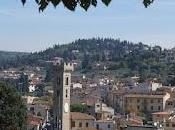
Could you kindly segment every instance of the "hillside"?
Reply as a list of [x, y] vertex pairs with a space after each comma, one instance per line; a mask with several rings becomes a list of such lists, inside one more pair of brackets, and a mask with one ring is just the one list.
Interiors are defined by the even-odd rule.
[[[174, 76], [175, 70], [174, 64], [166, 64], [163, 59], [165, 58], [165, 51], [159, 46], [151, 47], [142, 43], [137, 44], [127, 41], [122, 41], [118, 39], [97, 39], [84, 39], [78, 40], [69, 44], [60, 45], [56, 45], [43, 51], [34, 53], [28, 55], [24, 55], [19, 58], [15, 58], [15, 60], [11, 60], [11, 65], [19, 66], [24, 65], [28, 65], [32, 66], [39, 65], [45, 66], [46, 61], [52, 60], [55, 57], [61, 57], [69, 61], [73, 60], [80, 63], [76, 70], [81, 73], [90, 73], [94, 74], [99, 73], [103, 74], [105, 73], [114, 75], [120, 78], [137, 75], [140, 76], [143, 80], [147, 78], [157, 78], [161, 80], [165, 85], [171, 84], [175, 84]], [[0, 64], [2, 67], [2, 62]], [[104, 71], [104, 67], [106, 68]]]
[[15, 63], [16, 61], [25, 56], [29, 55], [29, 53], [21, 52], [14, 52], [0, 51], [0, 68], [4, 68], [13, 67], [11, 66], [15, 67], [16, 66]]

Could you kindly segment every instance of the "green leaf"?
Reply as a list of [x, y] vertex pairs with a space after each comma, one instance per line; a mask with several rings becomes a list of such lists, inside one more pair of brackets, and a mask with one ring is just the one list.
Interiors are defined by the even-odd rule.
[[92, 0], [91, 3], [92, 5], [96, 7], [97, 5], [97, 0]]
[[143, 3], [146, 8], [155, 1], [153, 0], [143, 0]]
[[51, 2], [55, 8], [61, 1], [62, 0], [51, 0]]
[[21, 0], [22, 4], [24, 5], [26, 2], [26, 0]]
[[110, 4], [111, 0], [102, 0], [103, 3], [107, 6]]
[[72, 11], [74, 11], [77, 5], [77, 2], [79, 1], [75, 0], [62, 0], [63, 3], [65, 7]]
[[91, 0], [80, 0], [80, 6], [87, 11], [91, 4]]
[[36, 3], [39, 4], [39, 0], [35, 0]]
[[47, 0], [41, 0], [39, 3], [40, 7], [39, 5], [39, 11], [42, 11], [42, 13], [47, 6], [48, 4], [49, 3], [45, 1]]

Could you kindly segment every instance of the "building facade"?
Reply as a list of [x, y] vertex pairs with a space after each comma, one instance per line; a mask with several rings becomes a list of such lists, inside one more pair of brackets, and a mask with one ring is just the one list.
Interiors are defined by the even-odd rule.
[[124, 107], [125, 111], [132, 112], [146, 112], [151, 113], [156, 112], [163, 111], [165, 110], [165, 106], [166, 102], [170, 97], [170, 94], [168, 93], [164, 94], [128, 94], [124, 96]]

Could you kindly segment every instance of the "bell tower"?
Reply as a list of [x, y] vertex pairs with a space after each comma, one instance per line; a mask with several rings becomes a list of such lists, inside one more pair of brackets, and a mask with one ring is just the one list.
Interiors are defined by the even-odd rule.
[[71, 63], [65, 63], [61, 60], [60, 62], [56, 63], [55, 62], [53, 66], [54, 80], [53, 79], [54, 89], [53, 102], [54, 110], [54, 130], [70, 130], [70, 93], [71, 77], [71, 73], [74, 69], [73, 64]]

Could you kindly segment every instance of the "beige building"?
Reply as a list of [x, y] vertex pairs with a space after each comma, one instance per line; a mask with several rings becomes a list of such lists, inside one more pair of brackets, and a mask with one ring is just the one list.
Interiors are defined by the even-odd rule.
[[170, 94], [168, 93], [164, 93], [166, 94], [128, 94], [124, 96], [124, 110], [128, 112], [136, 112], [134, 113], [141, 112], [147, 112], [151, 113], [156, 112], [163, 111], [165, 110], [165, 106], [166, 102], [170, 97]]
[[172, 117], [163, 124], [164, 130], [175, 130], [175, 117]]
[[167, 118], [168, 120], [171, 115], [171, 113], [169, 112], [154, 112], [156, 113], [152, 113], [152, 118], [153, 122], [160, 122], [161, 123], [167, 120]]
[[71, 112], [71, 118], [70, 116], [71, 120], [71, 130], [97, 130], [94, 126], [95, 117], [92, 116], [84, 113], [75, 112]]

